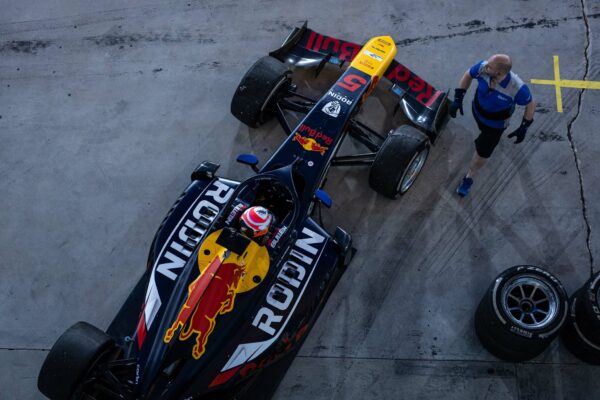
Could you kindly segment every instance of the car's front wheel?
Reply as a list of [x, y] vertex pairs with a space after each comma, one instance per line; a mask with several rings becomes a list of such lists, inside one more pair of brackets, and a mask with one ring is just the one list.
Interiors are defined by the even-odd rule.
[[231, 104], [231, 111], [233, 115], [245, 124], [253, 128], [256, 128], [268, 121], [274, 115], [275, 109], [274, 104], [278, 95], [287, 89], [291, 82], [291, 72], [286, 65], [273, 57], [266, 56], [259, 59], [247, 72], [242, 79], [235, 92]]
[[369, 174], [369, 184], [376, 192], [393, 199], [406, 193], [413, 185], [426, 162], [430, 148], [430, 142], [427, 136], [413, 127], [407, 125], [403, 125], [391, 131], [384, 141], [376, 155]]

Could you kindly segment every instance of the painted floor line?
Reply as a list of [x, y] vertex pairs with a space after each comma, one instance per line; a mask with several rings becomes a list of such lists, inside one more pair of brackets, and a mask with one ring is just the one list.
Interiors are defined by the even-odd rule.
[[560, 78], [559, 56], [555, 55], [553, 56], [554, 70], [554, 80], [533, 79], [529, 80], [532, 84], [547, 85], [555, 86], [557, 110], [557, 112], [562, 113], [563, 111], [561, 88], [590, 89], [600, 90], [600, 81], [571, 80], [564, 80]]

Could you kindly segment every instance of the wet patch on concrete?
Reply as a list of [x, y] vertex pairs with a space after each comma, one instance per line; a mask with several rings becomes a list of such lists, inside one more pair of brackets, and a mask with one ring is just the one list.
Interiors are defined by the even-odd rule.
[[211, 62], [204, 62], [192, 65], [187, 65], [183, 67], [186, 69], [192, 71], [209, 70], [214, 70], [219, 68], [221, 64], [221, 63], [217, 61], [213, 61]]
[[126, 101], [121, 99], [117, 102], [112, 111], [114, 117], [122, 114], [126, 112], [127, 111], [129, 107], [129, 103]]
[[[535, 21], [525, 19], [524, 17], [523, 22], [504, 27], [497, 27], [496, 31], [500, 32], [511, 31], [518, 29], [532, 29], [538, 27], [549, 28], [553, 28], [559, 26], [559, 20], [540, 19]], [[563, 21], [567, 21], [566, 17]]]
[[540, 141], [545, 142], [561, 142], [566, 140], [567, 139], [558, 134], [554, 132], [548, 132], [540, 131], [536, 136], [538, 137]]
[[144, 33], [109, 33], [95, 36], [85, 37], [84, 40], [95, 44], [102, 47], [120, 46], [137, 44], [142, 43], [152, 43], [157, 42], [165, 44], [171, 43], [192, 42], [203, 44], [212, 44], [216, 43], [214, 39], [203, 34], [186, 31], [181, 31], [174, 33], [169, 32], [161, 33], [156, 32]]
[[535, 110], [535, 113], [546, 114], [553, 110], [545, 106], [540, 103], [538, 103]]
[[397, 25], [401, 23], [405, 22], [408, 17], [409, 16], [405, 13], [401, 13], [400, 15], [392, 14], [389, 15], [391, 21], [393, 25]]
[[396, 46], [405, 46], [417, 43], [424, 43], [432, 41], [436, 41], [440, 39], [445, 39], [457, 37], [462, 37], [482, 33], [490, 32], [494, 29], [487, 27], [470, 31], [457, 33], [453, 34], [443, 35], [431, 35], [419, 38], [413, 38], [401, 40], [396, 42]]
[[467, 22], [456, 24], [447, 24], [448, 29], [451, 29], [459, 27], [476, 28], [477, 28], [481, 27], [485, 25], [485, 22], [480, 20], [472, 20]]
[[[475, 29], [450, 34], [440, 35], [430, 35], [418, 38], [413, 38], [402, 40], [395, 43], [399, 46], [405, 46], [413, 44], [422, 43], [444, 39], [449, 39], [457, 37], [462, 37], [495, 31], [498, 32], [510, 32], [521, 29], [545, 28], [549, 29], [558, 27], [560, 23], [581, 20], [583, 16], [567, 17], [559, 19], [549, 19], [545, 18], [539, 19], [533, 19], [523, 18], [520, 20], [516, 20], [509, 18], [506, 20], [511, 24], [505, 26], [489, 27], [478, 24], [479, 20], [474, 20], [459, 24], [448, 26], [448, 29], [459, 26], [463, 26]], [[588, 15], [588, 19], [596, 18], [600, 17], [600, 13]]]
[[269, 32], [273, 32], [290, 31], [294, 29], [294, 26], [282, 21], [274, 20], [276, 21], [264, 21], [261, 25], [262, 30]]
[[13, 52], [18, 53], [31, 54], [35, 55], [39, 49], [44, 49], [51, 45], [54, 42], [47, 40], [12, 40], [0, 44], [0, 53], [7, 52]]
[[[493, 368], [488, 366], [490, 364], [466, 364], [458, 361], [452, 362], [448, 362], [448, 364], [434, 367], [431, 362], [423, 361], [423, 362], [408, 360], [394, 360], [394, 373], [397, 375], [414, 375], [427, 376], [433, 373], [439, 376], [474, 379], [483, 378], [488, 378], [490, 374], [489, 370]], [[493, 372], [494, 376], [506, 378], [515, 378], [515, 373], [514, 368], [507, 363], [499, 363], [494, 363]]]

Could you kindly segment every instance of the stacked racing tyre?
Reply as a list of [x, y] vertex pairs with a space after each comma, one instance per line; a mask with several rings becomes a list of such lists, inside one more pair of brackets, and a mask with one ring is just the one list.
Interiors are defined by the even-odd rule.
[[538, 266], [522, 265], [510, 268], [501, 273], [493, 282], [479, 303], [474, 319], [476, 333], [483, 346], [492, 354], [503, 360], [514, 362], [521, 362], [534, 358], [543, 352], [560, 332], [567, 318], [568, 310], [568, 299], [565, 289], [556, 277]]
[[569, 351], [581, 360], [587, 363], [595, 365], [600, 365], [600, 272], [594, 275], [589, 281], [572, 296], [569, 302], [569, 316], [564, 330], [561, 336], [563, 342]]
[[269, 120], [275, 113], [277, 99], [278, 95], [286, 91], [289, 87], [291, 83], [291, 70], [283, 63], [273, 57], [266, 56], [259, 59], [247, 72], [242, 79], [233, 96], [231, 104], [231, 111], [234, 116], [245, 124], [253, 128], [257, 128]]

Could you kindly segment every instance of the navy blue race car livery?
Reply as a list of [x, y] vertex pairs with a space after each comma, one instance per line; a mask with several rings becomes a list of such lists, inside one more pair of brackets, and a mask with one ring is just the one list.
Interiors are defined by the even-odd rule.
[[[232, 101], [232, 113], [249, 126], [257, 126], [276, 115], [288, 136], [259, 170], [252, 155], [241, 156], [239, 160], [250, 165], [257, 173], [242, 183], [216, 176], [218, 165], [205, 161], [192, 173], [192, 181], [168, 212], [151, 245], [147, 269], [105, 333], [82, 321], [63, 333], [50, 352], [40, 372], [38, 385], [43, 394], [53, 399], [177, 399], [270, 398], [354, 253], [350, 234], [338, 227], [332, 234], [311, 217], [314, 207], [331, 202], [323, 187], [328, 170], [333, 165], [372, 164], [371, 187], [390, 198], [403, 193], [412, 185], [443, 125], [447, 112], [446, 96], [394, 60], [397, 48], [390, 36], [374, 37], [364, 47], [315, 33], [305, 26], [295, 29], [280, 49], [258, 61], [240, 82]], [[411, 124], [382, 137], [354, 119], [358, 111], [379, 82], [388, 80]], [[301, 94], [291, 80], [290, 66], [323, 68], [325, 62], [340, 66], [341, 77], [317, 100]], [[260, 238], [249, 236], [240, 229], [240, 214], [254, 206], [270, 225], [261, 225]], [[347, 134], [353, 136], [370, 149], [370, 153], [338, 158], [337, 151]], [[292, 129], [285, 118], [284, 109], [306, 114]], [[379, 144], [367, 135], [371, 132], [382, 140]]]

